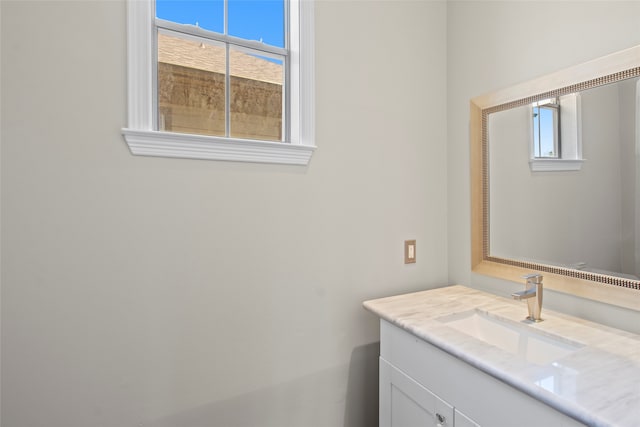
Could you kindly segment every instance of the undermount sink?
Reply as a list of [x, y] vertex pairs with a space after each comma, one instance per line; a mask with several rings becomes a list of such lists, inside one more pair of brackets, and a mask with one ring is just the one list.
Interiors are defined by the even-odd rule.
[[446, 325], [463, 333], [492, 345], [524, 359], [529, 362], [540, 365], [546, 365], [572, 353], [581, 348], [581, 344], [539, 333], [528, 326], [506, 319], [499, 318], [481, 310], [474, 309], [439, 318], [438, 320]]

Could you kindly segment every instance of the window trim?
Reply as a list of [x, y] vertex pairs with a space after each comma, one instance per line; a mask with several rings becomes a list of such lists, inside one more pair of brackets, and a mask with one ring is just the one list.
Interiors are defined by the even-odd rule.
[[291, 26], [290, 45], [290, 136], [290, 142], [276, 142], [240, 139], [157, 131], [154, 124], [155, 108], [153, 84], [155, 36], [153, 0], [127, 0], [127, 64], [128, 92], [128, 127], [121, 130], [132, 154], [147, 156], [284, 164], [307, 165], [316, 147], [314, 143], [315, 131], [314, 43], [313, 39], [314, 31], [313, 0], [289, 0]]
[[[561, 172], [580, 171], [585, 160], [582, 156], [581, 113], [581, 99], [579, 93], [573, 93], [559, 97], [560, 111], [559, 123], [563, 125], [559, 132], [559, 140], [561, 141], [559, 157], [555, 158], [551, 158], [535, 157], [535, 144], [533, 136], [533, 121], [529, 120], [530, 127], [529, 131], [530, 137], [530, 153], [529, 164], [531, 172]], [[532, 115], [532, 106], [529, 105], [530, 113]]]
[[[533, 140], [532, 155], [534, 159], [558, 159], [562, 158], [561, 135], [560, 129], [561, 125], [560, 115], [560, 105], [558, 99], [554, 98], [532, 103], [532, 118]], [[542, 150], [542, 130], [541, 126], [543, 110], [551, 111], [552, 116], [553, 136], [553, 155], [543, 155]]]

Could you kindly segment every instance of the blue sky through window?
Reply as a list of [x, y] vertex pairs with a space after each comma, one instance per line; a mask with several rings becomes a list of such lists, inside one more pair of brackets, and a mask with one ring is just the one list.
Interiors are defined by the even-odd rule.
[[543, 158], [548, 157], [557, 157], [558, 153], [556, 153], [556, 131], [554, 125], [554, 114], [553, 109], [535, 106], [533, 110], [534, 114], [534, 124], [533, 126], [534, 134], [535, 156]]
[[[260, 41], [273, 46], [284, 47], [284, 0], [228, 0], [229, 21], [228, 25], [229, 35], [246, 39]], [[220, 33], [224, 33], [224, 0], [156, 0], [156, 17], [181, 24], [197, 25], [204, 29]]]

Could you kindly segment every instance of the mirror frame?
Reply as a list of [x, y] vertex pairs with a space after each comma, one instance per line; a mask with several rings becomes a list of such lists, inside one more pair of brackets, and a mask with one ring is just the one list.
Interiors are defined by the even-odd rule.
[[533, 271], [544, 273], [545, 288], [640, 311], [640, 281], [613, 276], [506, 258], [492, 257], [489, 252], [489, 177], [487, 125], [489, 114], [531, 103], [541, 99], [567, 94], [640, 76], [640, 45], [501, 90], [473, 98], [470, 103], [470, 163], [471, 193], [471, 264], [472, 272], [522, 283], [522, 276]]

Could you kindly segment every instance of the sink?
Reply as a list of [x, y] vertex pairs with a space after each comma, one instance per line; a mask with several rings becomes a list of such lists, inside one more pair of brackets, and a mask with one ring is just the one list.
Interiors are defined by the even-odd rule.
[[501, 318], [480, 310], [476, 309], [445, 316], [437, 319], [449, 327], [522, 358], [531, 363], [542, 365], [547, 365], [580, 349], [583, 345], [557, 337], [547, 335], [536, 331], [527, 325]]

